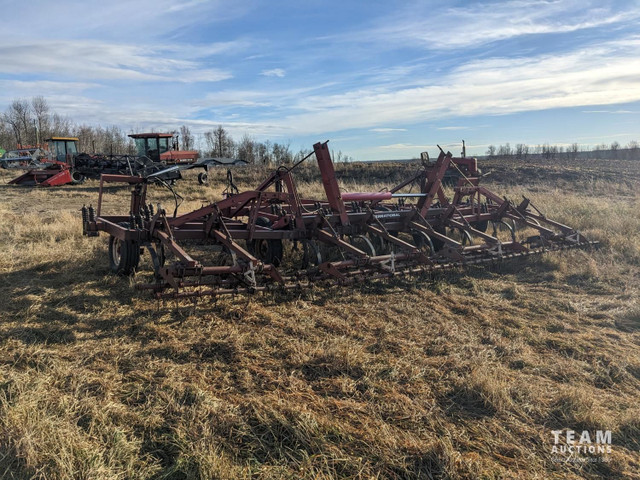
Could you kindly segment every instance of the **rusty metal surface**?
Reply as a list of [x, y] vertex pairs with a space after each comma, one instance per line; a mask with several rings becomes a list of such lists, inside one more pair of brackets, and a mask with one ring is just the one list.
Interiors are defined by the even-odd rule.
[[[321, 199], [302, 199], [297, 191], [291, 168], [277, 170], [255, 189], [239, 193], [185, 214], [171, 217], [162, 209], [155, 211], [147, 201], [147, 182], [139, 177], [106, 174], [101, 179], [97, 213], [83, 209], [83, 231], [90, 236], [104, 231], [133, 251], [145, 248], [153, 259], [155, 282], [138, 284], [138, 288], [150, 291], [159, 298], [172, 298], [253, 292], [293, 288], [324, 282], [347, 284], [365, 279], [389, 278], [401, 275], [438, 271], [468, 265], [479, 265], [557, 250], [595, 246], [576, 230], [547, 218], [526, 198], [517, 205], [479, 185], [478, 177], [466, 176], [478, 172], [475, 159], [455, 158], [443, 151], [434, 164], [425, 164], [419, 173], [386, 192], [341, 194], [326, 143], [319, 143], [313, 146], [327, 198]], [[129, 213], [116, 216], [101, 216], [102, 187], [108, 181], [133, 185]], [[449, 196], [441, 184], [448, 170], [461, 168], [466, 171]], [[218, 252], [218, 260], [209, 263], [188, 249], [194, 242]], [[130, 275], [138, 267], [130, 262], [113, 270]], [[401, 194], [400, 189], [412, 183], [419, 184], [418, 194]], [[303, 251], [302, 260], [293, 259], [295, 251]], [[519, 238], [517, 225], [523, 229], [525, 237]], [[173, 257], [170, 262], [164, 260], [169, 252]]]

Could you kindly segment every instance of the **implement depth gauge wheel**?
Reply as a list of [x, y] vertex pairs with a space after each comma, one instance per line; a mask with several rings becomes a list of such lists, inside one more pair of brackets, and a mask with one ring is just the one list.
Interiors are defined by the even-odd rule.
[[[260, 260], [266, 263], [271, 264], [278, 268], [283, 258], [283, 244], [281, 239], [255, 239], [248, 243], [249, 251]], [[256, 220], [256, 225], [258, 226], [270, 228], [272, 224], [268, 218], [264, 217], [258, 217]]]
[[[138, 267], [140, 256], [140, 248], [137, 242], [133, 241], [124, 241], [110, 235], [109, 242], [109, 258], [111, 271], [115, 274], [125, 276], [132, 275]], [[128, 222], [120, 225], [128, 228]]]

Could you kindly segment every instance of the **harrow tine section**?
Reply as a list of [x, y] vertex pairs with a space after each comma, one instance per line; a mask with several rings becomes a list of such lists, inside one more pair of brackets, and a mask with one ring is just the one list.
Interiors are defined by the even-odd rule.
[[[110, 182], [121, 181], [133, 187], [129, 215], [109, 216], [101, 214], [103, 181], [101, 181], [96, 215], [83, 214], [83, 233], [93, 237], [101, 230], [116, 238], [131, 260], [141, 248], [148, 248], [153, 260], [156, 282], [136, 284], [138, 289], [150, 291], [159, 299], [177, 299], [286, 290], [310, 286], [315, 283], [352, 284], [356, 282], [414, 274], [439, 272], [471, 265], [481, 265], [553, 251], [597, 245], [572, 228], [548, 218], [525, 197], [518, 206], [479, 185], [476, 159], [456, 158], [443, 151], [434, 164], [425, 164], [419, 172], [400, 184], [383, 192], [341, 194], [326, 142], [313, 145], [327, 199], [302, 198], [298, 192], [291, 168], [275, 170], [256, 190], [230, 193], [225, 199], [169, 219], [160, 207], [155, 214], [147, 205], [147, 180], [139, 177], [109, 177]], [[450, 199], [443, 187], [444, 176], [452, 170], [462, 175]], [[296, 264], [295, 255], [285, 248], [286, 243], [303, 244], [303, 266]], [[403, 194], [400, 190], [415, 183], [420, 186], [420, 193]], [[165, 251], [174, 254], [175, 260], [165, 266]], [[217, 263], [206, 258], [206, 252], [218, 252]], [[516, 222], [526, 235], [519, 239], [515, 228]], [[500, 225], [508, 230], [508, 239], [500, 231]], [[493, 234], [486, 232], [489, 224], [493, 225]], [[138, 266], [127, 264], [127, 272]]]

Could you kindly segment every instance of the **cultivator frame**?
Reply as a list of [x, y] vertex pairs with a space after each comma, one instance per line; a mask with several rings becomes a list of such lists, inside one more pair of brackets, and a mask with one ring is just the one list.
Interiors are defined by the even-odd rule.
[[[326, 142], [314, 144], [314, 151], [326, 195], [325, 200], [305, 199], [299, 195], [292, 171], [300, 162], [291, 168], [280, 167], [254, 190], [227, 195], [224, 199], [185, 214], [169, 216], [164, 209], [147, 204], [147, 187], [155, 178], [120, 175], [102, 175], [97, 209], [83, 207], [83, 233], [92, 237], [103, 231], [110, 235], [110, 264], [115, 273], [132, 274], [137, 268], [141, 250], [149, 250], [156, 281], [136, 284], [138, 289], [151, 290], [158, 298], [179, 298], [252, 292], [306, 286], [316, 282], [330, 281], [345, 284], [363, 279], [386, 278], [405, 274], [434, 271], [563, 249], [595, 245], [574, 229], [547, 218], [526, 198], [517, 205], [479, 185], [479, 178], [466, 176], [463, 171], [477, 173], [476, 159], [456, 158], [442, 150], [435, 163], [424, 163], [419, 172], [388, 191], [364, 193], [341, 193]], [[102, 195], [104, 183], [128, 183], [132, 188], [129, 215], [102, 215]], [[188, 253], [187, 244], [212, 246], [220, 251], [217, 262], [206, 264]], [[442, 183], [447, 171], [455, 168], [461, 175], [452, 195], [447, 195]], [[286, 268], [284, 242], [290, 242], [301, 254], [297, 266]], [[516, 237], [516, 224], [534, 233], [520, 242]], [[421, 187], [419, 193], [400, 193], [404, 188], [416, 183]], [[509, 238], [505, 240], [498, 238], [499, 225]], [[170, 263], [165, 260], [169, 252], [176, 258]], [[486, 233], [489, 225], [493, 225], [493, 234]]]

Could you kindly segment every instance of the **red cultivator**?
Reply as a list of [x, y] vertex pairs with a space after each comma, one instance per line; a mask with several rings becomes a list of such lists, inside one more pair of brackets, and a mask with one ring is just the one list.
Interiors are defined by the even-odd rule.
[[[109, 249], [111, 268], [116, 273], [128, 275], [137, 269], [143, 246], [149, 251], [154, 269], [155, 282], [136, 285], [141, 289], [151, 290], [159, 299], [262, 291], [283, 288], [294, 288], [320, 281], [332, 280], [344, 284], [365, 278], [370, 279], [446, 269], [462, 265], [477, 264], [549, 251], [591, 245], [578, 231], [547, 218], [526, 198], [518, 206], [479, 185], [475, 159], [453, 157], [442, 152], [435, 163], [425, 164], [417, 174], [388, 191], [369, 193], [340, 193], [327, 143], [317, 143], [314, 148], [327, 200], [304, 199], [299, 196], [291, 168], [278, 168], [256, 190], [230, 193], [222, 200], [182, 215], [168, 216], [164, 210], [147, 204], [147, 185], [155, 179], [118, 175], [102, 175], [97, 210], [83, 207], [83, 230], [86, 235], [98, 235], [99, 230], [110, 234]], [[123, 216], [101, 215], [103, 183], [124, 182], [132, 185], [130, 213]], [[442, 184], [445, 174], [453, 169], [461, 177], [449, 197]], [[401, 193], [405, 187], [418, 183], [420, 193]]]

